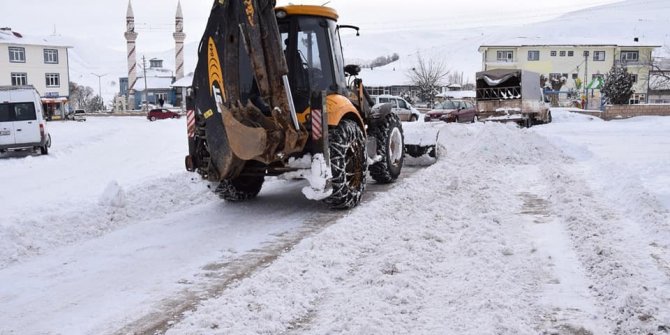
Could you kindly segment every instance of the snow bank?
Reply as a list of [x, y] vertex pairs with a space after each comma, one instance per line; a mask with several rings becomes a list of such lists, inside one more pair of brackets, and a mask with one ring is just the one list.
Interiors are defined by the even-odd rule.
[[162, 217], [174, 209], [184, 208], [213, 197], [205, 185], [188, 173], [183, 170], [183, 160], [177, 159], [186, 153], [185, 120], [169, 120], [152, 123], [142, 118], [91, 118], [86, 123], [70, 122], [49, 122], [48, 127], [53, 139], [53, 145], [48, 156], [28, 156], [16, 154], [0, 159], [0, 168], [3, 172], [0, 182], [6, 192], [0, 193], [3, 215], [0, 221], [0, 269], [12, 263], [62, 247], [106, 234], [137, 220]]

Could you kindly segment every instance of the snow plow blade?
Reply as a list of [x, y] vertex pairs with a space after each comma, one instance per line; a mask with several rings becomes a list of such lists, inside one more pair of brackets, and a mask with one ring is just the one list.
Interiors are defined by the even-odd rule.
[[405, 164], [410, 165], [417, 165], [421, 166], [434, 164], [437, 160], [438, 156], [438, 145], [439, 129], [425, 123], [415, 123], [408, 126], [406, 122], [404, 131], [405, 137]]

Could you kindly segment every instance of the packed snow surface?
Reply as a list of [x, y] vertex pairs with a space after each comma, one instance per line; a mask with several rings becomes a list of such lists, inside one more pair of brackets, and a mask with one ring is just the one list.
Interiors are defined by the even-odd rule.
[[331, 212], [318, 202], [306, 200], [300, 191], [306, 182], [268, 178], [258, 199], [247, 203], [225, 203], [215, 197], [196, 175], [181, 171], [186, 150], [185, 120], [148, 121], [138, 118], [91, 118], [85, 123], [48, 123], [54, 144], [48, 157], [15, 153], [1, 157], [0, 280], [0, 334], [101, 334], [124, 333], [217, 334], [666, 334], [670, 327], [670, 118], [644, 117], [610, 122], [562, 110], [554, 110], [554, 123], [523, 130], [511, 124], [483, 123], [467, 124], [404, 123], [409, 134], [439, 128], [438, 159], [432, 166], [412, 168], [393, 186], [371, 184], [362, 205], [348, 212]]

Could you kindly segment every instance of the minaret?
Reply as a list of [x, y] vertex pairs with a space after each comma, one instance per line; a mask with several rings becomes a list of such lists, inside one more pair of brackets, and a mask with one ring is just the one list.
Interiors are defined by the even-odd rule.
[[178, 1], [177, 10], [175, 18], [175, 32], [173, 35], [176, 44], [175, 47], [175, 79], [178, 80], [184, 77], [184, 42], [186, 35], [183, 31], [183, 16], [180, 1]]
[[135, 32], [134, 21], [134, 16], [130, 0], [129, 1], [126, 19], [126, 23], [127, 29], [125, 33], [125, 37], [127, 41], [127, 51], [128, 73], [128, 105], [130, 109], [135, 109], [135, 93], [134, 89], [137, 79], [137, 73], [136, 68], [137, 64], [136, 57], [136, 40], [139, 35]]

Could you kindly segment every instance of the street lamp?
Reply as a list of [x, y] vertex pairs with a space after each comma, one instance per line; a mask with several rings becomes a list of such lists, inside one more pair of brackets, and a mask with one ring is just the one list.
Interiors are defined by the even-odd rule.
[[99, 97], [100, 97], [103, 110], [104, 110], [104, 100], [101, 94], [101, 77], [108, 75], [106, 74], [102, 74], [90, 73], [93, 75], [98, 77], [99, 81]]

